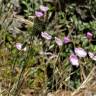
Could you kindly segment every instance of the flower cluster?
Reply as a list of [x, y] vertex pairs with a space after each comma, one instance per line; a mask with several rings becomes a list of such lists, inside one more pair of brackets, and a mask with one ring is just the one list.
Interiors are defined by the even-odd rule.
[[[71, 41], [69, 37], [64, 37], [64, 40], [59, 39], [61, 38], [55, 37], [55, 41], [58, 46], [62, 46], [64, 44], [62, 43], [67, 44]], [[41, 36], [47, 40], [51, 40], [52, 38], [53, 37], [46, 32], [41, 32]]]
[[[75, 51], [75, 54], [74, 55], [73, 54], [72, 55], [70, 55], [69, 60], [70, 60], [70, 62], [72, 65], [79, 66], [79, 60], [78, 57], [80, 58], [83, 58], [87, 56], [87, 52], [83, 48], [75, 48], [74, 52]], [[91, 52], [88, 52], [89, 57], [91, 58], [92, 60], [96, 61], [96, 54], [93, 53]], [[77, 57], [78, 56], [78, 57]]]
[[[78, 47], [79, 48], [74, 48], [74, 53], [71, 54], [69, 58], [71, 64], [75, 66], [79, 66], [79, 58], [83, 58], [87, 56], [87, 52], [82, 48]], [[61, 38], [55, 37], [55, 43], [60, 47], [64, 45], [62, 44], [67, 44], [71, 42], [71, 39], [67, 36], [65, 36], [63, 40], [59, 39]], [[35, 14], [37, 17], [41, 17], [45, 14], [44, 13], [48, 11], [48, 7], [43, 5], [40, 6], [40, 11], [36, 11]], [[53, 37], [46, 32], [41, 32], [41, 36], [47, 40], [51, 40], [52, 38]], [[92, 40], [93, 36], [94, 35], [90, 32], [88, 32], [87, 31], [86, 36], [89, 41]], [[88, 54], [91, 59], [96, 61], [96, 55], [95, 57], [94, 53], [90, 52]]]
[[[75, 54], [72, 54], [70, 55], [69, 60], [70, 60], [70, 62], [72, 65], [74, 65], [74, 66], [79, 66], [79, 60], [78, 57], [80, 58], [82, 58], [87, 56], [87, 52], [83, 48], [80, 48], [80, 47], [79, 48], [76, 48], [74, 49]], [[79, 56], [77, 57], [77, 56]]]
[[[79, 58], [83, 58], [87, 56], [87, 52], [82, 48], [80, 47], [76, 47], [78, 48], [74, 48], [74, 53], [71, 54], [69, 58], [70, 63], [75, 66], [79, 66]], [[55, 41], [58, 46], [62, 46], [63, 44], [67, 44], [72, 41], [71, 40], [68, 36], [65, 36], [63, 40], [59, 39], [61, 38], [55, 37]], [[53, 37], [46, 32], [41, 32], [41, 36], [47, 40], [51, 40], [52, 38]], [[91, 52], [88, 53], [88, 54], [91, 59], [96, 61], [96, 56], [93, 56], [95, 55]], [[93, 34], [89, 32], [87, 32], [86, 36], [88, 39], [92, 39]]]
[[35, 14], [35, 16], [39, 18], [40, 17], [44, 16], [45, 15], [43, 14], [47, 12], [49, 8], [47, 6], [41, 5], [40, 6], [40, 11], [36, 11]]

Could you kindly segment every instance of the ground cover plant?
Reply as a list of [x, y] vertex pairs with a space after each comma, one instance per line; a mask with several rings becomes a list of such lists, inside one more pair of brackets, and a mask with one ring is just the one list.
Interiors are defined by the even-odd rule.
[[96, 0], [0, 0], [0, 96], [95, 96], [96, 94]]

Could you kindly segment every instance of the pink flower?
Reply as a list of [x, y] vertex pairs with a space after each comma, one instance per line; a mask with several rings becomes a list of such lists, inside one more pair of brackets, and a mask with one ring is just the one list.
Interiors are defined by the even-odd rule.
[[64, 37], [64, 43], [66, 44], [70, 42], [70, 38], [68, 37]]
[[93, 60], [96, 61], [96, 54], [92, 53], [93, 52], [88, 52], [89, 57]]
[[41, 36], [46, 39], [49, 40], [51, 40], [52, 36], [47, 33], [48, 32], [41, 32]]
[[63, 45], [63, 41], [60, 39], [56, 37], [55, 36], [55, 41], [58, 46], [62, 46]]
[[23, 44], [19, 43], [16, 43], [16, 47], [19, 51], [20, 50], [26, 51], [28, 49], [25, 47], [22, 49]]
[[79, 61], [76, 55], [72, 54], [71, 54], [69, 58], [70, 63], [73, 65], [78, 67], [79, 65]]
[[47, 12], [48, 11], [48, 7], [43, 5], [40, 5], [40, 10], [44, 12]]
[[88, 39], [92, 39], [93, 35], [91, 32], [87, 32], [86, 36], [87, 36]]
[[36, 17], [42, 17], [44, 14], [40, 11], [36, 11], [35, 13]]
[[75, 50], [74, 50], [77, 56], [80, 57], [86, 57], [87, 53], [83, 48], [75, 48]]
[[22, 44], [20, 43], [16, 43], [16, 48], [19, 50], [23, 49], [22, 48]]

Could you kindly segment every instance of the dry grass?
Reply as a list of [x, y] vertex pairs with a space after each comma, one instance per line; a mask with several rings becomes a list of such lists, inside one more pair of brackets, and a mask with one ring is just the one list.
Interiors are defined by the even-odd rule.
[[91, 71], [90, 73], [84, 81], [80, 86], [80, 87], [75, 90], [74, 92], [68, 91], [59, 90], [55, 92], [51, 93], [47, 93], [49, 94], [46, 96], [96, 96], [96, 67], [94, 67]]

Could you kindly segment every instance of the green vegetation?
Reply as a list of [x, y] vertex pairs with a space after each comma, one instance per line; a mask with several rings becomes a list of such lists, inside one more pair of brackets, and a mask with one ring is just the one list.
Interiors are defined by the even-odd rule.
[[[63, 89], [64, 90], [75, 92], [85, 81], [89, 84], [87, 87], [95, 84], [96, 82], [93, 75], [93, 77], [88, 77], [90, 73], [96, 66], [96, 10], [96, 0], [0, 0], [0, 96], [47, 96], [48, 93]], [[96, 96], [94, 95], [88, 95], [91, 96]], [[95, 71], [93, 74], [96, 74]], [[90, 80], [90, 84], [88, 80]]]

